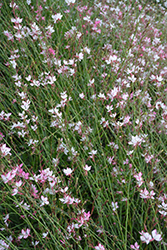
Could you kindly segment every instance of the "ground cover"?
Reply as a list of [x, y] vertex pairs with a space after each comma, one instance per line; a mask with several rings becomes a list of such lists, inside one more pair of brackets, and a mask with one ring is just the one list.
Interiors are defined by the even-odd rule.
[[111, 249], [167, 249], [167, 99], [167, 1], [118, 1], [106, 0], [102, 1], [48, 0], [16, 1], [5, 1], [0, 4], [1, 17], [0, 74], [0, 249], [45, 249], [94, 249], [98, 250]]

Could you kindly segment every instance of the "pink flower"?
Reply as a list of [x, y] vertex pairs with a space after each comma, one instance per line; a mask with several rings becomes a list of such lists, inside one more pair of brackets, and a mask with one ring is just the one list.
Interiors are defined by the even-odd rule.
[[48, 50], [50, 54], [55, 55], [55, 50], [51, 48], [48, 49]]
[[36, 198], [39, 197], [37, 195], [38, 191], [35, 186], [36, 185], [31, 184], [32, 191], [32, 195]]
[[4, 136], [0, 131], [0, 140], [2, 140]]
[[143, 232], [138, 232], [141, 234], [140, 238], [143, 243], [149, 244], [152, 240], [152, 236], [147, 232], [141, 231]]
[[132, 248], [130, 249], [138, 250], [139, 248], [139, 246], [137, 242], [135, 244], [130, 246]]
[[80, 227], [88, 221], [89, 221], [90, 215], [91, 217], [90, 210], [88, 213], [84, 212], [84, 210], [80, 212], [83, 214], [80, 215], [78, 219], [75, 220], [79, 221], [77, 222], [81, 224], [77, 225]]

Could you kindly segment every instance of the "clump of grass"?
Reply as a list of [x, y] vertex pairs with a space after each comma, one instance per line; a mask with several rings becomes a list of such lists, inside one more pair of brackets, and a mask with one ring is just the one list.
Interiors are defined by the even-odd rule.
[[167, 89], [167, 68], [165, 62], [167, 56], [166, 3], [147, 3], [142, 4], [138, 1], [81, 1], [69, 0], [59, 1], [55, 0], [19, 1], [5, 2], [0, 6], [2, 39], [1, 48], [0, 115], [0, 171], [1, 175], [0, 210], [1, 214], [0, 239], [0, 249], [92, 249], [100, 250], [109, 249], [166, 249], [167, 201], [166, 168]]

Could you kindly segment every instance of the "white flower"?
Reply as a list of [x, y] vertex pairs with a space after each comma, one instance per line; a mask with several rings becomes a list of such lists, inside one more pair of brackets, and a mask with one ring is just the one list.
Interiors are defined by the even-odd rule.
[[118, 202], [113, 203], [115, 202], [113, 202], [111, 203], [113, 211], [117, 211], [116, 210], [119, 206], [118, 207]]
[[21, 180], [17, 182], [16, 181], [15, 185], [18, 189], [22, 184], [22, 181]]
[[139, 137], [141, 136], [135, 135], [137, 136], [132, 136], [131, 141], [127, 143], [130, 145], [133, 145], [134, 147], [141, 144], [143, 142], [144, 142], [143, 138]]
[[91, 51], [88, 47], [84, 47], [84, 49], [83, 49], [86, 53], [90, 54], [90, 50]]
[[31, 0], [27, 0], [27, 4], [30, 5], [31, 4]]
[[34, 243], [33, 241], [31, 242], [33, 246], [35, 246], [39, 244], [39, 241], [35, 241]]
[[57, 159], [53, 158], [52, 162], [56, 168], [57, 164], [58, 166], [59, 161], [59, 160], [60, 159], [56, 158]]
[[130, 76], [128, 76], [128, 78], [131, 82], [132, 81], [133, 84], [135, 82], [137, 78], [135, 78], [133, 74]]
[[11, 2], [9, 6], [12, 8], [18, 8], [18, 4], [17, 6], [16, 3], [12, 1], [12, 4]]
[[0, 249], [4, 250], [9, 248], [9, 244], [8, 246], [5, 241], [0, 239], [0, 244], [1, 248]]
[[161, 234], [158, 234], [156, 229], [152, 231], [152, 235], [155, 240], [157, 241], [161, 241], [162, 239]]
[[65, 0], [65, 1], [69, 6], [71, 3], [75, 3], [75, 0]]
[[3, 156], [5, 156], [9, 154], [10, 155], [11, 155], [10, 151], [11, 149], [7, 147], [6, 148], [6, 144], [3, 144], [0, 148], [2, 155]]
[[85, 96], [84, 93], [80, 93], [82, 94], [79, 94], [79, 97], [82, 99], [84, 99]]
[[8, 214], [4, 217], [3, 218], [4, 222], [8, 228], [8, 223], [7, 222], [9, 218], [9, 214]]
[[70, 168], [66, 168], [68, 169], [63, 169], [63, 171], [67, 177], [68, 176], [72, 174], [71, 173], [74, 171]]
[[158, 82], [159, 80], [161, 82], [163, 79], [161, 75], [156, 77]]
[[162, 210], [163, 211], [159, 210], [159, 213], [163, 215], [164, 216], [166, 216], [167, 214], [167, 212], [166, 212]]
[[152, 236], [147, 232], [142, 231], [140, 234], [141, 234], [140, 238], [142, 242], [147, 243], [145, 244], [149, 244], [152, 239]]
[[26, 203], [25, 202], [22, 206], [25, 210], [29, 210], [30, 209], [30, 205], [29, 205]]
[[46, 30], [47, 30], [51, 33], [55, 32], [54, 31], [54, 27], [50, 25], [47, 27], [46, 26]]
[[83, 58], [84, 55], [81, 51], [80, 53], [76, 53], [76, 56], [80, 62]]
[[10, 62], [15, 70], [15, 67], [16, 69], [17, 64], [15, 60], [10, 60]]
[[103, 245], [99, 243], [97, 247], [96, 245], [95, 248], [97, 250], [105, 250], [104, 246]]
[[103, 93], [99, 93], [98, 97], [104, 99], [106, 99], [105, 95]]
[[94, 155], [97, 154], [97, 150], [91, 150], [93, 151], [90, 152], [88, 153]]
[[106, 63], [109, 64], [114, 61], [116, 61], [117, 57], [116, 55], [112, 55], [114, 56], [110, 55], [109, 58], [110, 59], [106, 59]]
[[19, 239], [25, 238], [23, 239], [26, 239], [29, 235], [30, 237], [30, 229], [25, 230], [25, 232], [22, 228], [21, 233], [18, 238]]
[[130, 246], [132, 248], [130, 249], [139, 250], [139, 246], [140, 247], [136, 241], [135, 244]]
[[48, 232], [41, 234], [43, 235], [42, 238], [45, 238], [48, 234]]
[[106, 106], [107, 112], [109, 112], [113, 110], [113, 105], [109, 106], [109, 105]]
[[22, 93], [18, 92], [18, 95], [22, 98], [20, 99], [25, 99], [27, 94], [28, 93], [20, 92]]
[[42, 196], [41, 197], [42, 202], [40, 206], [42, 206], [46, 204], [47, 206], [49, 203], [48, 198], [43, 196]]
[[58, 13], [54, 15], [52, 15], [52, 17], [54, 21], [55, 24], [57, 21], [57, 20], [61, 20], [61, 19], [63, 15], [60, 14], [62, 13]]
[[17, 16], [15, 20], [15, 18], [11, 18], [11, 22], [17, 23], [17, 24], [21, 23], [23, 19], [22, 19], [18, 17]]
[[68, 203], [69, 204], [73, 204], [74, 200], [74, 198], [73, 198], [68, 195], [66, 196], [63, 197], [65, 198], [59, 198], [60, 201], [64, 204]]
[[94, 77], [91, 81], [90, 79], [89, 82], [87, 85], [88, 86], [92, 86], [94, 83]]
[[97, 155], [97, 150], [93, 150], [87, 154], [91, 155], [90, 156], [90, 158], [93, 158], [96, 153]]
[[91, 170], [91, 166], [86, 165], [82, 168], [86, 171], [90, 171]]
[[27, 111], [29, 109], [30, 101], [31, 100], [26, 100], [28, 101], [22, 101], [23, 106], [22, 104], [21, 107], [21, 108]]

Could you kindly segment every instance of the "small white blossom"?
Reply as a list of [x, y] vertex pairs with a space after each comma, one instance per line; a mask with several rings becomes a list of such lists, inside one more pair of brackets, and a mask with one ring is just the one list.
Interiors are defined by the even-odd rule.
[[27, 111], [28, 110], [30, 105], [30, 101], [28, 100], [26, 101], [22, 101], [22, 103], [21, 108]]
[[79, 94], [79, 97], [82, 99], [84, 99], [85, 96], [84, 93], [80, 93], [82, 94]]
[[31, 4], [31, 0], [27, 0], [27, 4], [30, 5]]
[[2, 158], [3, 157], [9, 154], [10, 155], [11, 155], [10, 151], [12, 150], [5, 145], [7, 144], [3, 144], [0, 148], [2, 154]]
[[62, 13], [58, 13], [54, 15], [52, 15], [52, 17], [54, 21], [55, 24], [59, 19], [60, 21], [63, 15], [60, 14]]
[[66, 168], [68, 169], [63, 169], [63, 171], [67, 177], [68, 176], [72, 174], [71, 173], [74, 171], [70, 168]]
[[119, 206], [118, 207], [118, 202], [113, 203], [115, 202], [113, 202], [111, 203], [113, 211], [115, 212], [116, 210]]
[[42, 196], [41, 197], [42, 202], [40, 206], [42, 206], [46, 204], [47, 206], [49, 203], [48, 198], [43, 196]]
[[152, 236], [147, 232], [142, 231], [141, 233], [140, 231], [141, 236], [140, 237], [141, 241], [147, 244], [149, 244], [152, 239]]
[[157, 241], [161, 241], [162, 239], [161, 234], [158, 234], [156, 229], [152, 231], [152, 237]]
[[86, 171], [90, 171], [91, 170], [91, 166], [86, 165], [82, 168]]
[[71, 3], [75, 3], [75, 0], [65, 0], [65, 1], [69, 6]]

